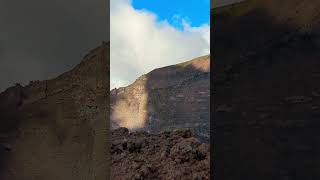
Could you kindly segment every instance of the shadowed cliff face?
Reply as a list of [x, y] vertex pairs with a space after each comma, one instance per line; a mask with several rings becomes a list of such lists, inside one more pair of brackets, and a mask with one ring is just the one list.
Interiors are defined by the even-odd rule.
[[210, 93], [209, 85], [210, 77], [210, 60], [209, 56], [205, 56], [180, 64], [161, 68], [154, 70], [147, 74], [142, 76], [131, 85], [127, 87], [116, 89], [111, 91], [111, 120], [114, 126], [126, 127], [132, 130], [145, 130], [155, 132], [166, 130], [172, 130], [178, 128], [191, 128], [199, 138], [207, 142], [209, 141], [209, 129], [210, 119], [209, 121]]
[[247, 1], [238, 5], [222, 9], [212, 10], [212, 48], [214, 68], [212, 77], [214, 93], [212, 137], [214, 141], [214, 159], [211, 165], [214, 169], [214, 175], [216, 179], [259, 179], [263, 180], [286, 179], [319, 179], [320, 157], [317, 152], [320, 152], [319, 133], [320, 102], [319, 89], [320, 60], [319, 11], [320, 5], [319, 1], [308, 0], [302, 1], [291, 0], [279, 1], [272, 0], [264, 1]]
[[50, 80], [33, 82], [25, 87], [17, 85], [8, 89], [0, 94], [0, 157], [1, 161], [0, 166], [0, 179], [7, 180], [33, 179], [50, 180], [54, 179], [56, 180], [103, 179], [110, 175], [107, 169], [109, 161], [106, 161], [108, 154], [108, 138], [106, 141], [108, 125], [106, 119], [109, 110], [108, 106], [109, 98], [106, 93], [109, 88], [109, 83], [105, 81], [109, 73], [109, 44], [104, 44], [90, 52], [79, 65], [70, 71], [65, 73], [54, 79]]

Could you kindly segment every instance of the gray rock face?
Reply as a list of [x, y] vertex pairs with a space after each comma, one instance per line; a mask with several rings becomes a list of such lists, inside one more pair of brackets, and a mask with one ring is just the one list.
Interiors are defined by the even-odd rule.
[[154, 70], [138, 79], [131, 85], [127, 87], [112, 90], [110, 99], [111, 103], [111, 121], [121, 127], [125, 127], [134, 130], [144, 130], [152, 132], [156, 132], [166, 130], [171, 130], [179, 128], [191, 128], [200, 139], [207, 142], [209, 141], [210, 107], [210, 56], [205, 56], [181, 64], [165, 67]]
[[0, 179], [5, 180], [37, 179], [46, 180], [82, 180], [105, 179], [110, 173], [106, 170], [110, 163], [106, 159], [108, 155], [107, 126], [106, 116], [108, 109], [108, 102], [107, 89], [109, 89], [106, 79], [108, 74], [109, 54], [109, 45], [105, 44], [94, 50], [85, 57], [83, 61], [72, 70], [52, 80], [32, 82], [25, 87], [19, 85], [10, 88], [0, 94]]

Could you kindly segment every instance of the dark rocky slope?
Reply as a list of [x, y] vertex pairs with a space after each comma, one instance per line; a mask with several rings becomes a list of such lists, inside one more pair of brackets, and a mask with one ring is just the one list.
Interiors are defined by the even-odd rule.
[[54, 79], [43, 81], [32, 82], [28, 85], [24, 87], [17, 85], [8, 89], [0, 94], [0, 180], [19, 180], [23, 179], [44, 180], [83, 180], [104, 179], [110, 175], [108, 169], [110, 162], [105, 160], [110, 157], [108, 149], [108, 143], [110, 139], [107, 135], [108, 124], [106, 118], [108, 108], [108, 96], [106, 92], [109, 88], [106, 79], [109, 69], [109, 44], [104, 44], [88, 54], [80, 64], [70, 71], [65, 73]]
[[215, 178], [221, 180], [244, 179], [277, 180], [299, 179], [312, 180], [320, 178], [320, 140], [320, 86], [318, 82], [320, 82], [320, 1], [312, 0], [286, 0], [282, 1], [270, 0], [266, 1], [250, 0], [236, 5], [212, 10], [213, 38], [212, 50], [214, 67], [213, 74], [213, 112], [212, 137], [214, 141], [214, 159], [212, 163]]
[[127, 87], [112, 90], [110, 99], [111, 103], [111, 122], [115, 128], [120, 126], [129, 128], [131, 130], [143, 130], [155, 133], [164, 130], [173, 130], [179, 128], [191, 128], [199, 138], [205, 142], [209, 142], [209, 131], [210, 117], [209, 113], [210, 107], [210, 56], [204, 56], [181, 64], [165, 67], [154, 70], [138, 79], [132, 84]]

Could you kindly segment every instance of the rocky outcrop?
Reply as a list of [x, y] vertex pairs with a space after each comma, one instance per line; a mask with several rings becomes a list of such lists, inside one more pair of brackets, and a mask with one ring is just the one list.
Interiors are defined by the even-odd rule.
[[320, 2], [315, 0], [287, 0], [281, 1], [271, 0], [265, 1], [261, 0], [248, 0], [237, 5], [212, 10], [213, 38], [213, 55], [214, 59], [213, 84], [213, 112], [212, 137], [214, 141], [214, 160], [211, 164], [214, 168], [215, 179], [258, 179], [263, 180], [286, 179], [304, 179], [308, 180], [319, 179], [320, 156], [316, 153], [320, 151], [319, 117], [320, 113], [319, 109], [320, 101], [319, 96], [320, 65], [319, 61], [320, 55], [320, 33], [319, 12]]
[[216, 1], [212, 1], [211, 4], [211, 8], [215, 8], [231, 5], [236, 4], [245, 0], [214, 0]]
[[125, 127], [131, 130], [143, 130], [151, 132], [158, 132], [162, 130], [173, 130], [179, 128], [191, 128], [199, 138], [205, 142], [209, 142], [210, 106], [210, 56], [204, 56], [181, 64], [156, 69], [147, 74], [142, 76], [133, 83], [127, 87], [112, 90], [110, 95], [111, 107], [111, 122], [114, 127]]
[[46, 180], [75, 180], [104, 179], [109, 176], [108, 168], [109, 164], [106, 160], [109, 156], [107, 136], [108, 98], [107, 89], [109, 89], [109, 85], [106, 80], [109, 69], [109, 45], [104, 43], [103, 45], [97, 48], [84, 57], [84, 60], [72, 70], [52, 80], [31, 82], [30, 84], [24, 87], [17, 85], [8, 89], [4, 92], [0, 94], [0, 143], [0, 179], [7, 180], [19, 180], [23, 179]]
[[209, 180], [210, 165], [209, 167], [210, 158], [209, 145], [200, 143], [193, 135], [191, 131], [187, 129], [181, 129], [154, 134], [145, 132], [133, 132], [129, 133], [129, 130], [125, 128], [120, 128], [112, 131], [112, 146], [111, 144], [112, 162], [111, 174], [112, 179], [122, 180], [133, 179], [151, 179], [155, 180], [166, 179], [178, 179], [191, 180], [198, 179]]

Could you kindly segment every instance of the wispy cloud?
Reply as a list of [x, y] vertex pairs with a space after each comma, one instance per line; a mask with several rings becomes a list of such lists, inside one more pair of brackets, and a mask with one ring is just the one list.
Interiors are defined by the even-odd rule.
[[190, 25], [190, 21], [175, 15], [175, 19], [177, 23], [181, 20], [182, 29], [178, 29], [176, 28], [165, 20], [161, 21], [158, 20], [156, 14], [145, 10], [137, 10], [133, 8], [130, 0], [111, 0], [111, 4], [110, 23], [111, 27], [110, 31], [111, 45], [110, 43], [111, 51], [111, 88], [125, 86], [133, 82], [138, 77], [156, 68], [181, 62], [203, 55], [209, 54], [210, 44], [210, 27], [208, 23], [198, 27], [193, 27]]

